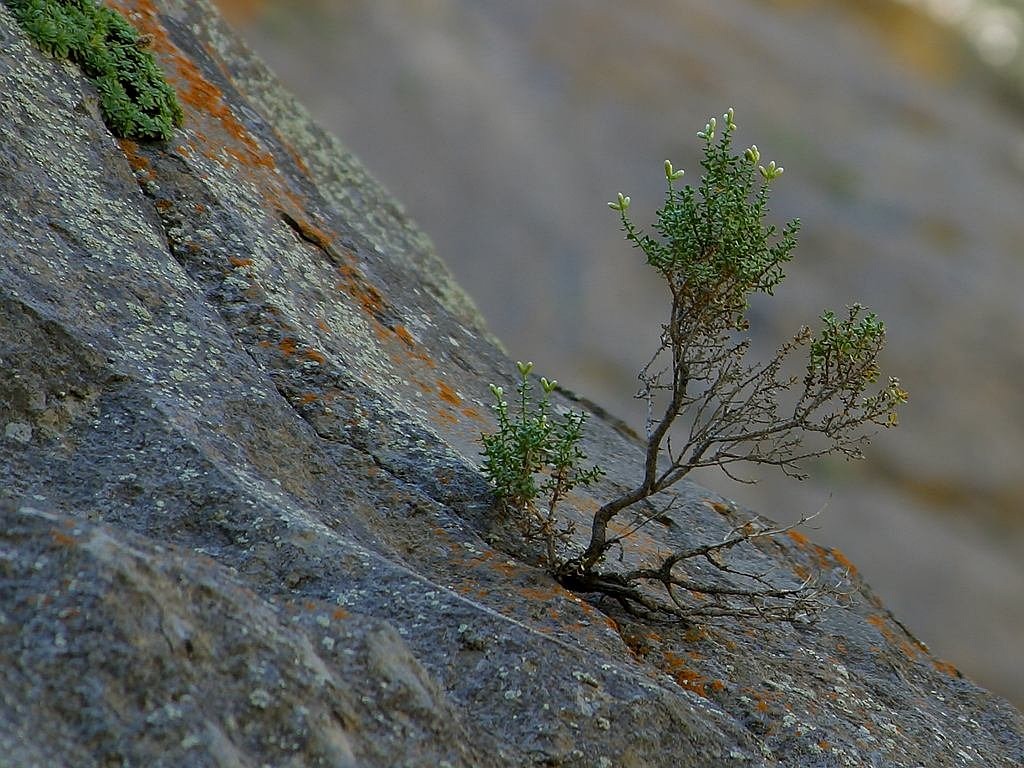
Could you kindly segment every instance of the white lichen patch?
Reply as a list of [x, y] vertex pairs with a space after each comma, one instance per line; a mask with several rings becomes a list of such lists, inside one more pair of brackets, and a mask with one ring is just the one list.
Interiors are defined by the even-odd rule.
[[24, 443], [31, 441], [33, 430], [31, 425], [24, 422], [16, 421], [11, 421], [6, 424], [4, 430], [4, 437], [11, 440]]

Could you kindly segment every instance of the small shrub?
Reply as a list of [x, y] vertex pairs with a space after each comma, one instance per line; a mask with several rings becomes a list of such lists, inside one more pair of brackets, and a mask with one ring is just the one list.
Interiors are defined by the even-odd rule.
[[[625, 572], [608, 568], [605, 557], [641, 527], [668, 512], [676, 502], [669, 490], [697, 467], [718, 467], [736, 479], [736, 465], [770, 465], [800, 479], [806, 459], [835, 453], [859, 459], [873, 427], [892, 427], [907, 396], [896, 377], [879, 386], [880, 370], [876, 360], [885, 343], [885, 325], [857, 303], [844, 313], [823, 312], [818, 333], [803, 326], [766, 361], [750, 362], [747, 312], [752, 294], [770, 294], [781, 282], [795, 246], [800, 222], [792, 220], [779, 229], [766, 223], [771, 186], [785, 171], [773, 162], [762, 165], [757, 145], [733, 155], [734, 112], [730, 109], [723, 117], [722, 131], [713, 117], [698, 134], [704, 144], [701, 179], [696, 187], [677, 188], [683, 173], [665, 161], [666, 196], [650, 235], [636, 226], [628, 214], [630, 198], [620, 193], [610, 207], [619, 213], [625, 237], [664, 279], [671, 301], [655, 354], [639, 374], [641, 396], [648, 404], [644, 466], [638, 484], [604, 503], [594, 514], [586, 545], [569, 557], [547, 560], [551, 571], [565, 585], [578, 590], [602, 592], [651, 613], [681, 616], [771, 615], [790, 619], [814, 605], [820, 588], [811, 581], [794, 587], [774, 584], [762, 574], [743, 572], [730, 565], [724, 555], [739, 544], [785, 532], [814, 516], [805, 517], [790, 526], [776, 527], [757, 519], [742, 521], [724, 539], [671, 553], [652, 566]], [[491, 467], [485, 469], [501, 498], [524, 509], [536, 495], [524, 479], [535, 467], [523, 461], [517, 485]], [[486, 436], [484, 452], [500, 450], [519, 456], [531, 456], [533, 442]], [[698, 558], [726, 576], [723, 583], [696, 580], [685, 573], [682, 564]], [[808, 349], [802, 375], [787, 374], [790, 355], [803, 347]], [[672, 602], [653, 601], [641, 587], [645, 583], [660, 584]], [[608, 525], [627, 509], [635, 510], [632, 521], [611, 536]], [[678, 600], [678, 589], [706, 596], [697, 606]], [[516, 428], [531, 435], [541, 429], [537, 420]], [[499, 408], [500, 434], [510, 430], [510, 423]], [[556, 526], [553, 504], [545, 520], [548, 527]]]
[[[534, 364], [518, 362], [519, 380], [516, 387], [518, 414], [511, 415], [503, 388], [492, 385], [491, 391], [495, 399], [493, 408], [498, 420], [498, 432], [482, 436], [484, 458], [483, 471], [506, 506], [516, 519], [525, 538], [543, 541], [547, 566], [554, 568], [559, 562], [558, 546], [573, 532], [569, 527], [558, 528], [556, 508], [565, 495], [577, 487], [590, 485], [602, 475], [599, 467], [580, 468], [586, 457], [579, 444], [587, 414], [571, 411], [560, 419], [552, 417], [549, 397], [558, 382], [540, 378], [541, 398], [536, 405], [532, 402], [530, 374]], [[538, 475], [544, 478], [538, 484]]]
[[56, 58], [68, 59], [79, 66], [97, 89], [105, 122], [115, 135], [127, 138], [169, 140], [175, 127], [181, 125], [183, 114], [173, 89], [168, 84], [141, 36], [119, 13], [92, 0], [4, 0], [25, 32], [41, 50]]

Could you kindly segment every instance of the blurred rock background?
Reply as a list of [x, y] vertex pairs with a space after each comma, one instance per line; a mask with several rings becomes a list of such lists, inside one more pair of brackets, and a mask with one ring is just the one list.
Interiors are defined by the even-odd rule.
[[885, 371], [900, 375], [912, 396], [900, 429], [878, 436], [865, 463], [820, 462], [803, 485], [768, 475], [756, 486], [735, 485], [720, 475], [702, 475], [701, 482], [781, 521], [828, 503], [815, 537], [844, 549], [901, 619], [936, 651], [985, 686], [1024, 706], [1024, 95], [1020, 5], [986, 0], [638, 0], [344, 0], [220, 0], [228, 18], [319, 119], [336, 133], [406, 205], [476, 301], [514, 358], [535, 360], [538, 371], [602, 404], [642, 430], [643, 410], [632, 398], [636, 372], [652, 351], [667, 302], [660, 282], [624, 243], [606, 203], [620, 190], [632, 196], [637, 221], [649, 221], [661, 199], [664, 158], [697, 176], [697, 132], [709, 116], [736, 107], [739, 147], [752, 143], [788, 169], [773, 197], [777, 220], [800, 216], [805, 228], [787, 281], [774, 299], [753, 307], [759, 341], [767, 349], [827, 308], [859, 301], [877, 310], [890, 329]]

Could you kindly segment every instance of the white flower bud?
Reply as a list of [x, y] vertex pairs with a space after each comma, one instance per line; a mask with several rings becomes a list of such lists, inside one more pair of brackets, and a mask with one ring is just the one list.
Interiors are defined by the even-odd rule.
[[664, 165], [665, 174], [668, 181], [673, 181], [678, 180], [684, 175], [685, 171], [681, 169], [679, 170], [675, 170], [670, 160], [665, 160]]
[[618, 193], [616, 201], [607, 203], [611, 209], [624, 212], [629, 208], [630, 202], [630, 197], [626, 196], [621, 193]]

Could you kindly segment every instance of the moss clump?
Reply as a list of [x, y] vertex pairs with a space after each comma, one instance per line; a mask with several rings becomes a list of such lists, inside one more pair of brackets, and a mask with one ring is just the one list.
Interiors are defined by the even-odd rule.
[[174, 91], [168, 84], [139, 32], [119, 13], [92, 0], [4, 0], [26, 33], [43, 51], [55, 57], [67, 59], [79, 65], [98, 90], [102, 112], [107, 125], [115, 135], [128, 138], [168, 140], [184, 117]]

